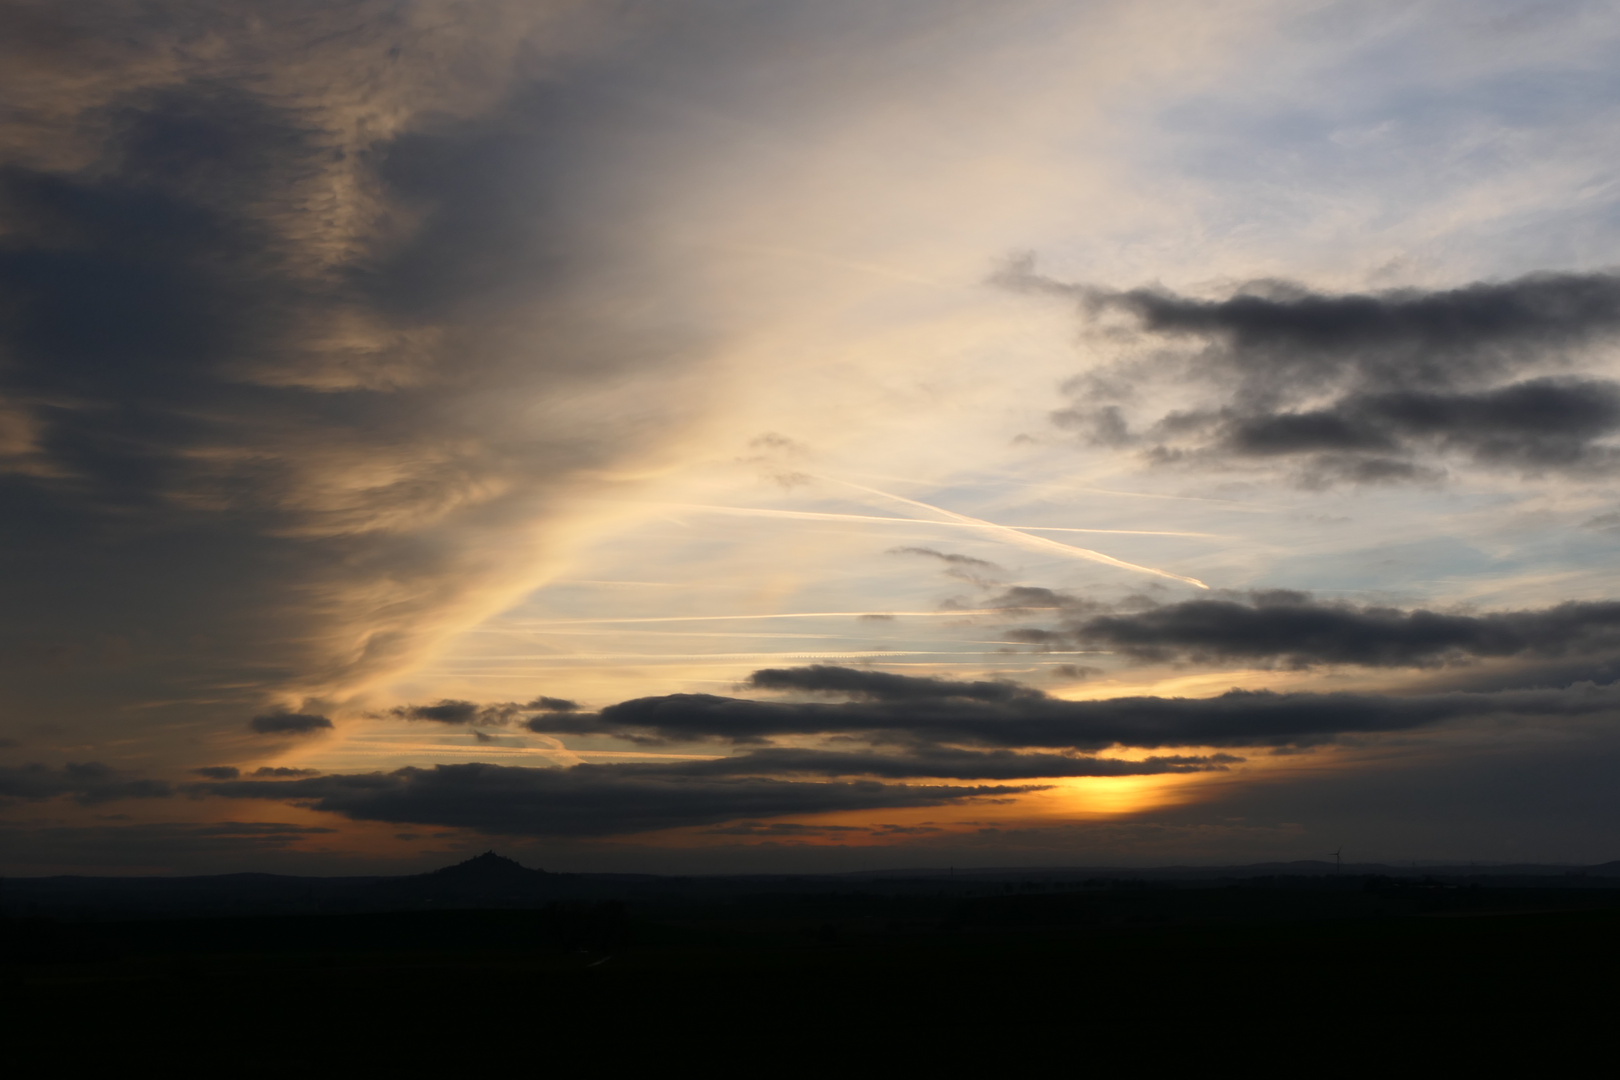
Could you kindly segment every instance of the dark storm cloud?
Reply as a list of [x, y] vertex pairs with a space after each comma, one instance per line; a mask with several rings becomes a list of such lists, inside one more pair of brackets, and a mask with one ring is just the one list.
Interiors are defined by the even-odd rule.
[[[1611, 686], [1576, 685], [1565, 689], [1416, 695], [1282, 693], [1236, 690], [1208, 699], [1131, 697], [1071, 702], [1025, 688], [1001, 698], [974, 696], [984, 684], [960, 683], [961, 695], [950, 695], [950, 681], [889, 675], [885, 681], [858, 679], [871, 673], [846, 669], [851, 685], [863, 687], [861, 700], [839, 703], [758, 701], [701, 694], [680, 694], [637, 699], [606, 707], [598, 715], [531, 721], [533, 729], [558, 734], [609, 735], [637, 742], [688, 742], [710, 738], [747, 746], [789, 736], [824, 736], [922, 748], [948, 744], [996, 748], [1043, 748], [1085, 751], [1122, 747], [1309, 745], [1348, 735], [1412, 730], [1447, 723], [1506, 716], [1554, 720], [1614, 712], [1620, 705], [1620, 692]], [[807, 679], [818, 686], [830, 683], [834, 677], [819, 673]]]
[[67, 763], [60, 767], [32, 764], [0, 769], [0, 800], [16, 799], [33, 801], [68, 796], [85, 805], [128, 799], [164, 798], [173, 794], [172, 786], [162, 781], [135, 777], [101, 763]]
[[210, 766], [192, 769], [193, 773], [209, 779], [220, 780], [230, 780], [239, 778], [241, 774], [240, 769], [234, 766]]
[[[1544, 274], [1438, 291], [1400, 290], [1370, 294], [1326, 294], [1279, 282], [1260, 283], [1226, 299], [1202, 300], [1154, 289], [1118, 291], [1057, 282], [1037, 275], [1028, 261], [1015, 264], [997, 279], [1006, 286], [1073, 297], [1092, 318], [1123, 318], [1140, 334], [1171, 342], [1184, 339], [1204, 346], [1193, 356], [1164, 361], [1160, 372], [1210, 382], [1227, 401], [1210, 409], [1168, 414], [1132, 432], [1125, 416], [1133, 377], [1150, 375], [1151, 361], [1120, 372], [1077, 379], [1069, 386], [1075, 404], [1054, 414], [1054, 421], [1098, 445], [1142, 447], [1157, 463], [1191, 463], [1239, 459], [1297, 459], [1306, 482], [1390, 482], [1436, 478], [1441, 474], [1418, 459], [1431, 454], [1458, 456], [1477, 464], [1533, 472], [1549, 469], [1589, 469], [1612, 464], [1615, 451], [1602, 441], [1620, 431], [1620, 386], [1611, 381], [1550, 374], [1577, 361], [1584, 349], [1620, 334], [1620, 276], [1609, 274]], [[1547, 369], [1534, 377], [1503, 382], [1537, 368]]]
[[525, 768], [474, 763], [285, 781], [240, 781], [193, 785], [193, 792], [229, 798], [286, 799], [360, 820], [471, 828], [490, 833], [543, 836], [602, 836], [725, 822], [742, 818], [852, 810], [895, 809], [1007, 798], [1036, 789], [1029, 786], [939, 786], [887, 785], [870, 781], [836, 782], [797, 782], [754, 777], [694, 777], [613, 766], [581, 765], [563, 769]]
[[1127, 613], [1098, 614], [1070, 620], [1060, 629], [1029, 628], [1009, 631], [1008, 638], [1036, 644], [1108, 649], [1141, 660], [1237, 661], [1272, 663], [1298, 668], [1319, 664], [1348, 664], [1383, 667], [1421, 667], [1480, 658], [1551, 657], [1611, 652], [1620, 647], [1620, 602], [1568, 602], [1548, 608], [1475, 614], [1456, 614], [1321, 602], [1304, 593], [1278, 590], [1231, 598], [1198, 599]]
[[324, 730], [332, 729], [333, 725], [329, 718], [316, 714], [287, 713], [266, 714], [254, 717], [249, 723], [249, 728], [258, 734], [303, 736], [315, 734]]

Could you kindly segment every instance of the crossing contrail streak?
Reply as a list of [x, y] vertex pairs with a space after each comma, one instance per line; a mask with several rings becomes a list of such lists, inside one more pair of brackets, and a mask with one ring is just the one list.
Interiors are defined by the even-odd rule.
[[[548, 620], [513, 620], [513, 624], [522, 626], [639, 623], [660, 623], [705, 621], [850, 617], [884, 618], [891, 617], [954, 617], [976, 615], [1007, 615], [1008, 609], [1003, 608], [983, 609], [956, 609], [925, 611], [857, 611], [710, 615], [703, 616], [619, 617]], [[1048, 608], [1020, 606], [1018, 611], [1053, 610]]]
[[516, 660], [532, 663], [567, 662], [583, 660], [724, 659], [807, 659], [878, 658], [891, 656], [938, 655], [955, 655], [936, 651], [898, 650], [838, 650], [816, 651], [795, 650], [791, 651], [763, 651], [695, 653], [635, 653], [627, 652], [605, 653], [486, 655], [471, 658], [471, 663], [482, 664], [486, 662]]
[[[846, 638], [848, 634], [810, 633], [803, 634], [763, 632], [755, 630], [719, 631], [698, 631], [681, 629], [665, 631], [653, 630], [640, 630], [629, 632], [644, 637], [665, 636], [685, 639], [694, 638], [704, 638], [797, 639], [830, 640]], [[533, 636], [544, 632], [524, 627], [479, 627], [465, 632], [471, 634], [503, 635], [510, 636]], [[571, 625], [568, 634], [577, 637], [599, 636], [610, 637], [621, 637], [627, 632], [620, 629], [582, 630]]]
[[1017, 529], [961, 514], [930, 504], [852, 482], [831, 477], [819, 477], [830, 481], [927, 511], [944, 515], [958, 522], [995, 533], [1020, 546], [1047, 554], [1055, 553], [1175, 580], [1206, 590], [1210, 587], [1197, 579], [1150, 567], [1124, 561], [1094, 550], [1076, 547], [1045, 538], [1028, 534]]
[[[896, 525], [924, 525], [976, 529], [982, 529], [991, 523], [974, 520], [964, 521], [930, 521], [908, 518], [815, 511], [799, 511], [764, 508], [731, 507], [702, 504], [669, 503], [659, 505], [671, 508], [741, 516], [755, 516], [817, 520], [844, 520]], [[1187, 531], [1108, 529], [1016, 525], [997, 527], [1030, 532], [1064, 532], [1098, 534], [1167, 536], [1201, 538], [1223, 538], [1221, 534]]]

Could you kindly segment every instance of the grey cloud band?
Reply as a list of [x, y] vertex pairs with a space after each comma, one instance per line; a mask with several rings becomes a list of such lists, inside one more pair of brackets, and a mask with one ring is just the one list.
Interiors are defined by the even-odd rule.
[[864, 781], [807, 783], [754, 777], [707, 778], [627, 772], [622, 767], [581, 765], [568, 769], [519, 768], [475, 763], [404, 769], [385, 774], [342, 775], [301, 780], [215, 783], [195, 786], [195, 793], [224, 797], [307, 801], [313, 808], [358, 819], [471, 828], [493, 833], [544, 836], [600, 836], [724, 822], [744, 818], [849, 810], [889, 810], [966, 803], [985, 798], [1008, 798], [1034, 789], [1028, 786], [907, 786]]
[[1070, 601], [1075, 613], [1057, 629], [1023, 628], [1006, 631], [1007, 638], [1041, 646], [1058, 645], [1111, 649], [1139, 661], [1199, 660], [1257, 662], [1299, 668], [1326, 663], [1381, 667], [1422, 667], [1487, 658], [1605, 656], [1620, 648], [1620, 602], [1568, 602], [1548, 608], [1473, 614], [1325, 603], [1299, 592], [1272, 590], [1228, 598], [1192, 600], [1128, 612], [1101, 613]]
[[[1408, 289], [1366, 294], [1327, 294], [1283, 282], [1260, 282], [1224, 299], [1197, 299], [1162, 290], [1117, 290], [1059, 282], [1036, 273], [1032, 261], [1012, 263], [996, 280], [1008, 288], [1071, 298], [1090, 319], [1123, 321], [1129, 332], [1145, 340], [1194, 345], [1194, 351], [1154, 360], [1134, 359], [1119, 369], [1076, 379], [1068, 386], [1073, 404], [1052, 414], [1055, 423], [1095, 444], [1139, 447], [1152, 462], [1181, 465], [1292, 462], [1306, 484], [1438, 479], [1441, 460], [1533, 473], [1552, 469], [1586, 474], [1613, 465], [1616, 451], [1607, 441], [1620, 430], [1620, 383], [1571, 373], [1594, 347], [1620, 335], [1620, 277], [1610, 273], [1532, 275], [1505, 282], [1481, 282], [1447, 290]], [[1217, 403], [1158, 415], [1133, 415], [1129, 402], [1136, 383], [1169, 377], [1207, 385]]]
[[[1491, 716], [1561, 718], [1612, 712], [1620, 705], [1620, 693], [1611, 685], [1578, 684], [1562, 689], [1401, 695], [1369, 693], [1284, 693], [1237, 690], [1209, 698], [1122, 697], [1090, 701], [1067, 701], [1013, 683], [953, 681], [818, 665], [756, 672], [752, 684], [763, 688], [850, 697], [847, 701], [774, 701], [701, 694], [679, 694], [633, 699], [592, 712], [531, 714], [523, 726], [541, 734], [607, 736], [645, 745], [716, 740], [763, 751], [734, 761], [760, 768], [767, 762], [803, 762], [805, 771], [859, 773], [963, 777], [1010, 776], [1009, 767], [1027, 769], [1021, 775], [1104, 775], [1039, 754], [1026, 758], [952, 757], [954, 746], [985, 750], [1035, 749], [1087, 753], [1110, 748], [1289, 746], [1321, 743], [1342, 735], [1402, 731]], [[768, 747], [772, 740], [793, 736], [835, 737], [898, 750], [897, 760], [875, 756], [808, 753]], [[487, 716], [522, 717], [524, 707], [509, 703], [481, 707]], [[696, 767], [698, 771], [746, 767], [733, 764]]]

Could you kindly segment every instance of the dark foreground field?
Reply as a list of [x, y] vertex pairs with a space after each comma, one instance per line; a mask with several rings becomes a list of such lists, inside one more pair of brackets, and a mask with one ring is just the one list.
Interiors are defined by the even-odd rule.
[[1620, 946], [1620, 889], [1538, 885], [1460, 885], [1379, 876], [1281, 876], [1222, 883], [935, 881], [748, 885], [667, 891], [625, 885], [624, 898], [577, 896], [527, 906], [164, 918], [13, 915], [4, 920], [6, 1060], [34, 1075], [148, 1063], [178, 1071], [244, 1075], [507, 1070], [701, 1070], [751, 1064], [760, 1072], [882, 1068], [1153, 1068], [1174, 1060], [1269, 1072], [1285, 1066], [1334, 1072], [1351, 1062], [1443, 1066], [1532, 1058], [1544, 1068], [1589, 1047], [1608, 1059]]

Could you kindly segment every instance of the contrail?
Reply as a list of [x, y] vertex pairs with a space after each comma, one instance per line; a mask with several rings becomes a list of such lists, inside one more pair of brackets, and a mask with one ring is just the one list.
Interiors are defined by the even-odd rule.
[[[657, 505], [670, 508], [743, 516], [756, 516], [824, 520], [845, 520], [898, 525], [925, 525], [981, 529], [990, 523], [975, 520], [942, 522], [905, 518], [826, 512], [719, 506], [706, 504], [662, 503]], [[1185, 531], [1109, 529], [1015, 525], [994, 527], [1033, 532], [1065, 532], [1099, 534], [1168, 536], [1200, 538], [1225, 538], [1221, 534]]]
[[1182, 582], [1206, 590], [1210, 587], [1197, 579], [1154, 568], [1126, 562], [1096, 551], [1060, 543], [1043, 537], [1033, 536], [1014, 528], [975, 518], [926, 503], [849, 481], [823, 476], [819, 479], [824, 479], [924, 510], [944, 515], [964, 524], [992, 531], [1021, 546], [1047, 554], [1055, 553], [1084, 559]]
[[539, 663], [584, 660], [607, 660], [640, 659], [644, 660], [693, 659], [805, 659], [880, 658], [890, 656], [936, 655], [955, 655], [936, 651], [896, 650], [839, 650], [835, 651], [769, 651], [694, 653], [609, 653], [482, 655], [470, 658], [462, 662], [480, 664], [489, 661], [514, 660]]
[[[833, 640], [848, 638], [848, 634], [773, 633], [750, 630], [707, 632], [682, 629], [665, 631], [653, 630], [632, 631], [640, 637], [669, 636], [685, 639], [702, 637], [713, 638], [792, 639]], [[532, 636], [543, 632], [537, 630], [518, 627], [478, 627], [464, 632], [470, 634], [519, 635]], [[600, 636], [621, 637], [627, 632], [622, 630], [582, 630], [574, 628], [569, 630], [570, 635], [576, 637]]]
[[[513, 620], [515, 625], [530, 626], [638, 623], [656, 623], [735, 620], [852, 617], [884, 618], [889, 617], [951, 617], [975, 615], [1005, 615], [1009, 609], [1001, 608], [985, 609], [958, 609], [923, 611], [857, 611], [691, 616], [562, 619], [558, 620]], [[1019, 606], [1020, 611], [1056, 609]], [[1066, 548], [1070, 551], [1079, 549]]]
[[[1085, 484], [1073, 484], [1020, 480], [1002, 471], [990, 474], [1000, 483], [1018, 487], [1119, 496], [1124, 497], [1218, 503], [1230, 509], [1270, 513], [1281, 512], [1280, 508], [1236, 500], [1161, 493], [1127, 491], [1090, 486]], [[855, 472], [854, 475], [876, 476], [885, 479], [892, 479], [923, 486], [933, 486], [933, 481], [923, 479], [862, 472]]]

